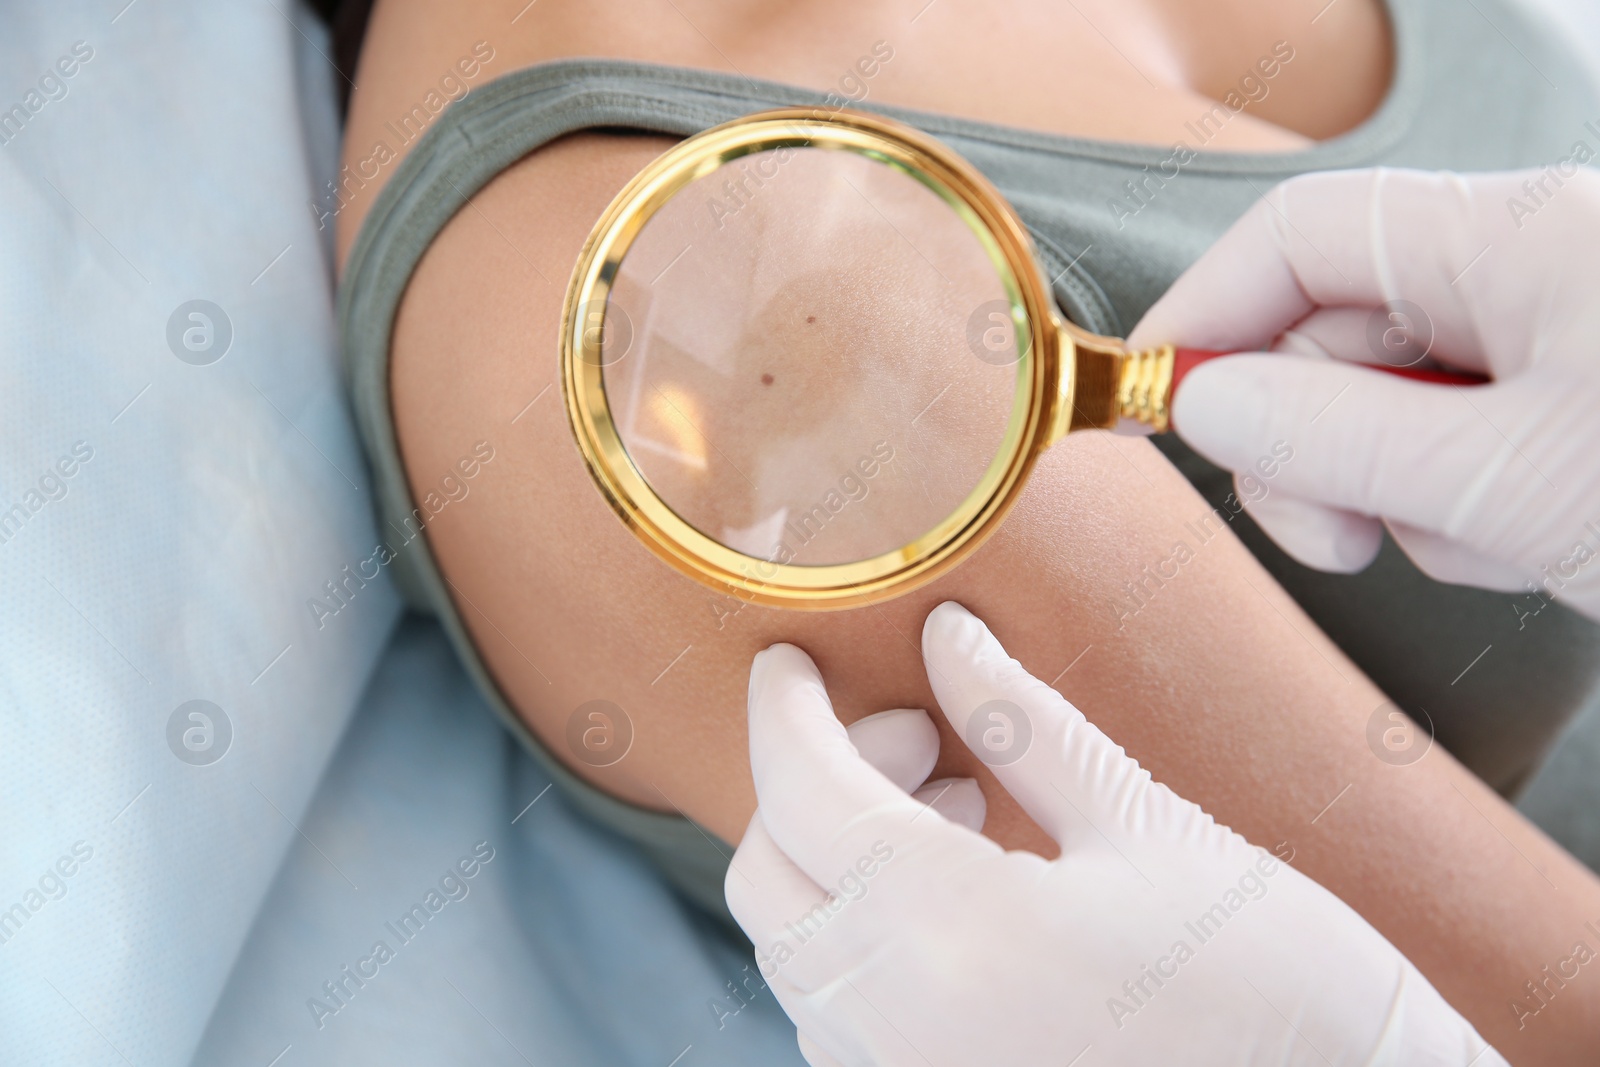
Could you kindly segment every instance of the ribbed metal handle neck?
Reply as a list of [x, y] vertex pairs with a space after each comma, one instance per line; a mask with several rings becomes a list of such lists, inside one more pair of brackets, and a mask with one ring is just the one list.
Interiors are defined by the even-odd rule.
[[1059, 408], [1051, 441], [1069, 432], [1085, 429], [1111, 429], [1122, 419], [1136, 420], [1161, 433], [1168, 430], [1176, 351], [1171, 345], [1129, 351], [1119, 339], [1091, 334], [1067, 323], [1060, 326], [1064, 369]]

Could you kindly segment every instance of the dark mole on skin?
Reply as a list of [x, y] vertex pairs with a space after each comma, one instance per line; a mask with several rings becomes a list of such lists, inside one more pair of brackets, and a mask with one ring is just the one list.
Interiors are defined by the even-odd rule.
[[763, 373], [760, 379], [763, 385], [770, 386], [775, 380], [772, 374], [768, 373]]
[[814, 323], [816, 320], [815, 315], [806, 317], [806, 323]]

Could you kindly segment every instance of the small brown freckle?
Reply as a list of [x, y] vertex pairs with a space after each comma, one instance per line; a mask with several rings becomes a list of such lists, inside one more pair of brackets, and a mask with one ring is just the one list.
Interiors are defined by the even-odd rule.
[[769, 373], [763, 373], [760, 379], [763, 385], [771, 386], [775, 380], [773, 375]]
[[806, 321], [808, 324], [816, 322], [816, 318], [813, 314], [812, 316], [807, 316]]

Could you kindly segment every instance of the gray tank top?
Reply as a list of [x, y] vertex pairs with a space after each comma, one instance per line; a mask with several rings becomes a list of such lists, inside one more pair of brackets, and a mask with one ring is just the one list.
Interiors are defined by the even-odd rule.
[[[1197, 112], [1184, 138], [1187, 151], [1086, 140], [877, 105], [869, 95], [853, 105], [898, 118], [947, 142], [988, 176], [1025, 219], [1063, 312], [1093, 332], [1124, 335], [1171, 282], [1265, 191], [1287, 177], [1307, 171], [1377, 165], [1467, 171], [1529, 167], [1562, 159], [1580, 140], [1600, 150], [1600, 98], [1585, 69], [1547, 26], [1513, 0], [1391, 0], [1397, 66], [1389, 95], [1376, 114], [1352, 132], [1301, 151], [1269, 154], [1207, 152], [1206, 143], [1232, 116], [1227, 106]], [[469, 197], [515, 161], [564, 133], [597, 128], [685, 136], [758, 110], [779, 106], [838, 106], [840, 97], [732, 75], [606, 60], [571, 60], [518, 70], [474, 91], [444, 112], [392, 176], [367, 217], [347, 266], [339, 303], [343, 350], [359, 427], [375, 470], [384, 539], [399, 556], [393, 568], [413, 605], [437, 614], [489, 701], [580, 809], [638, 844], [688, 896], [723, 915], [721, 884], [732, 849], [684, 819], [638, 809], [587, 786], [544, 750], [510, 710], [465, 631], [427, 545], [406, 523], [414, 508], [399, 456], [389, 402], [388, 355], [394, 315], [413, 270], [436, 235]], [[1317, 622], [1399, 706], [1433, 723], [1440, 741], [1491, 784], [1508, 794], [1529, 774], [1560, 728], [1594, 697], [1600, 677], [1600, 628], [1556, 607], [1531, 616], [1523, 598], [1438, 584], [1421, 575], [1390, 542], [1372, 567], [1358, 577], [1321, 575], [1291, 561], [1242, 515], [1230, 525]], [[1159, 446], [1215, 506], [1234, 515], [1231, 479], [1168, 436]]]

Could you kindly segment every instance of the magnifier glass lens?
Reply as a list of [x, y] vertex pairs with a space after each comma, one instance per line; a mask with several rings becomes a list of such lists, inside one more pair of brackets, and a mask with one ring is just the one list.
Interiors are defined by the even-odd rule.
[[649, 218], [620, 263], [608, 297], [599, 352], [608, 406], [629, 457], [659, 498], [690, 525], [729, 548], [760, 559], [806, 565], [846, 564], [902, 549], [942, 524], [973, 491], [1004, 448], [1019, 393], [1019, 331], [1002, 277], [973, 224], [922, 182], [891, 165], [848, 151], [792, 147], [743, 155], [684, 186]]

